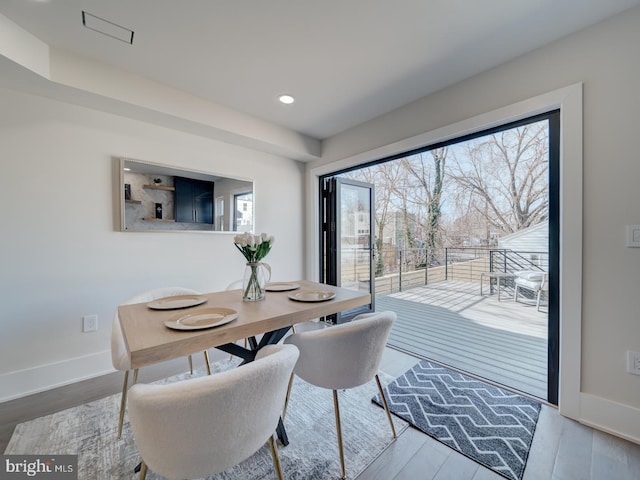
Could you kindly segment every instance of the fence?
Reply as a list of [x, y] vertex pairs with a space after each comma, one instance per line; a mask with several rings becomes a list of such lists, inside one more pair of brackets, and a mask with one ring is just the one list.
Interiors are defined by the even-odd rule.
[[[469, 247], [453, 248], [444, 248], [430, 256], [425, 249], [401, 249], [393, 247], [383, 247], [377, 254], [375, 264], [376, 270], [375, 289], [377, 294], [387, 294], [419, 286], [446, 280], [453, 280], [480, 283], [482, 272], [493, 271], [513, 272], [519, 270], [548, 270], [548, 252], [516, 252], [504, 249], [476, 248]], [[430, 266], [426, 266], [429, 258]]]

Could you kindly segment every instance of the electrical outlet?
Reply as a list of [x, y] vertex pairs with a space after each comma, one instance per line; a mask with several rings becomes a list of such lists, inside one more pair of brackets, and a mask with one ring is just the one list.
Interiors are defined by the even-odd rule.
[[627, 354], [627, 372], [636, 375], [640, 375], [640, 352], [628, 351]]
[[83, 316], [83, 330], [82, 330], [84, 333], [98, 330], [98, 316], [94, 314], [90, 315], [87, 315]]

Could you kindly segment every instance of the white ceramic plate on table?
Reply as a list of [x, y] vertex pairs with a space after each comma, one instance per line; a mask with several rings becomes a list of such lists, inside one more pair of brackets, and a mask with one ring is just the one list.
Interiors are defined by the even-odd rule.
[[220, 326], [230, 322], [238, 317], [238, 312], [232, 309], [219, 307], [194, 310], [187, 314], [177, 316], [164, 322], [166, 327], [176, 330], [194, 330], [205, 329]]
[[167, 310], [187, 308], [203, 304], [207, 301], [207, 297], [200, 295], [175, 295], [177, 296], [163, 297], [147, 303], [147, 306], [152, 309], [161, 310]]
[[300, 285], [296, 283], [284, 282], [271, 282], [266, 285], [265, 290], [275, 292], [284, 291], [291, 291], [300, 288]]
[[320, 302], [329, 300], [335, 297], [335, 293], [330, 291], [320, 290], [315, 291], [311, 290], [302, 290], [295, 292], [288, 295], [290, 299], [297, 301], [304, 302]]

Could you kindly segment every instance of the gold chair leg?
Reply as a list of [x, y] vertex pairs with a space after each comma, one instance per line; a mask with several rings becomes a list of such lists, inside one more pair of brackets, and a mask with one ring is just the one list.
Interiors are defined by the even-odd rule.
[[139, 474], [139, 480], [145, 480], [147, 471], [147, 466], [145, 462], [143, 460], [141, 463], [141, 466]]
[[333, 390], [334, 406], [336, 425], [337, 434], [339, 451], [341, 467], [341, 478], [344, 480], [346, 479], [344, 456], [342, 434], [341, 427], [339, 407], [338, 396], [337, 390]]
[[192, 356], [190, 355], [188, 355], [188, 359], [190, 371], [190, 374], [193, 375], [193, 363]]
[[289, 380], [285, 401], [281, 418], [282, 418], [283, 422], [286, 416], [287, 409], [293, 382], [294, 380], [294, 373], [292, 373]]
[[[121, 398], [121, 402], [119, 416], [118, 428], [117, 439], [120, 439], [122, 434], [124, 417], [126, 406], [128, 387], [129, 371], [128, 369], [125, 373]], [[133, 380], [132, 385], [136, 384], [138, 377], [139, 369], [134, 369]]]
[[126, 403], [127, 392], [128, 388], [128, 384], [129, 370], [125, 371], [121, 400], [118, 426], [117, 439], [120, 439], [122, 433], [124, 416]]
[[209, 358], [208, 352], [206, 349], [204, 352], [204, 356], [207, 373], [207, 375], [211, 375], [210, 359]]
[[269, 443], [271, 450], [274, 466], [278, 479], [279, 480], [283, 480], [283, 476], [280, 462], [273, 434], [269, 438]]
[[385, 397], [383, 389], [378, 374], [376, 374], [375, 377], [380, 395], [382, 399], [383, 405], [386, 412], [389, 423], [390, 424], [394, 440], [397, 437], [396, 432], [392, 418], [391, 412], [390, 412], [387, 401]]

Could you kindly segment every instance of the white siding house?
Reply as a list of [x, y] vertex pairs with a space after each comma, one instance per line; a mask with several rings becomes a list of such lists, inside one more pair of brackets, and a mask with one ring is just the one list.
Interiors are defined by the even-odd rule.
[[499, 248], [510, 250], [517, 252], [532, 263], [546, 270], [548, 263], [548, 222], [543, 222], [506, 236], [499, 239], [498, 244]]

